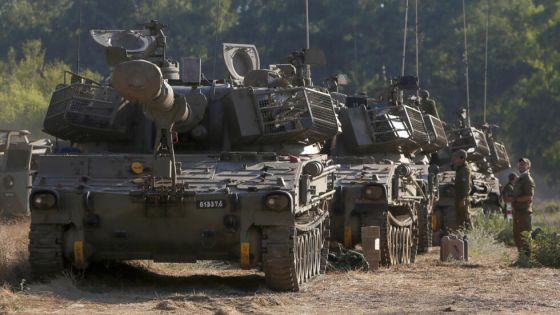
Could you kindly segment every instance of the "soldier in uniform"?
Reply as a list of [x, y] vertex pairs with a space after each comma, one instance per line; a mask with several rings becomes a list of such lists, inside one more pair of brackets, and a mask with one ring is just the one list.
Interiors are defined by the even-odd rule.
[[429, 92], [426, 90], [422, 90], [420, 94], [421, 98], [419, 105], [419, 108], [424, 112], [433, 116], [434, 116], [439, 119], [439, 117], [435, 101], [434, 100], [429, 98]]
[[472, 179], [471, 178], [471, 170], [466, 160], [467, 158], [467, 152], [464, 150], [458, 150], [453, 153], [451, 161], [456, 171], [455, 180], [455, 204], [457, 223], [459, 227], [463, 227], [470, 228], [471, 226], [469, 211], [471, 186]]
[[468, 127], [468, 121], [467, 112], [465, 108], [462, 108], [458, 113], [458, 118], [459, 126], [460, 128], [464, 128]]
[[500, 194], [500, 198], [501, 198], [504, 205], [503, 208], [503, 212], [504, 218], [508, 219], [507, 218], [507, 212], [508, 204], [510, 207], [513, 200], [513, 193], [514, 185], [515, 181], [518, 177], [516, 173], [510, 173], [508, 177], [508, 182], [503, 188]]
[[532, 228], [531, 216], [532, 214], [532, 205], [535, 188], [535, 184], [533, 179], [530, 174], [531, 163], [528, 158], [521, 158], [518, 162], [518, 169], [520, 174], [514, 185], [512, 194], [513, 200], [513, 231], [515, 243], [520, 254], [530, 256], [530, 249], [523, 236], [523, 232], [531, 232]]

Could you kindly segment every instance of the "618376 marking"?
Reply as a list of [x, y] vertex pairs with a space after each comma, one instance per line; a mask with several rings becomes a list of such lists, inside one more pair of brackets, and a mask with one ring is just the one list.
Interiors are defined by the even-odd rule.
[[197, 208], [224, 208], [225, 206], [225, 201], [223, 200], [200, 200], [198, 201], [197, 202]]

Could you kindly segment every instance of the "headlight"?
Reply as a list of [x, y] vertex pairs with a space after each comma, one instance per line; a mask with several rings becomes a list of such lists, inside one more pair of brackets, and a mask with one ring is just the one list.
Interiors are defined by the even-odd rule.
[[383, 198], [385, 194], [384, 188], [381, 186], [368, 186], [364, 189], [363, 193], [363, 197], [364, 199], [373, 200], [378, 200]]
[[55, 207], [57, 203], [57, 199], [56, 197], [53, 193], [47, 192], [37, 192], [31, 196], [31, 205], [34, 209], [38, 209], [42, 210], [51, 209]]
[[270, 194], [265, 197], [265, 207], [268, 209], [276, 211], [280, 211], [289, 210], [291, 207], [291, 199], [289, 195], [281, 193], [272, 193], [274, 194]]

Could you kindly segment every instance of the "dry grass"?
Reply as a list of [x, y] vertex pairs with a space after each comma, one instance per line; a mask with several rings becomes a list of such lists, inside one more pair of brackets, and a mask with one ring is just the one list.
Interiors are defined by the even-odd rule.
[[467, 232], [468, 240], [469, 256], [476, 258], [482, 258], [486, 260], [509, 262], [512, 258], [510, 256], [506, 246], [504, 243], [509, 243], [509, 239], [503, 236], [507, 231], [511, 230], [511, 223], [503, 219], [502, 215], [494, 214], [477, 216], [473, 220], [473, 227]]
[[81, 280], [75, 280], [68, 277], [60, 277], [48, 283], [32, 283], [26, 292], [5, 289], [0, 292], [0, 312], [84, 314], [98, 313], [111, 314], [121, 313], [130, 314], [162, 313], [179, 314], [237, 314], [241, 313], [272, 314], [322, 314], [421, 313], [439, 313], [451, 311], [458, 313], [553, 313], [560, 307], [560, 275], [556, 270], [547, 268], [525, 269], [512, 268], [509, 263], [491, 260], [484, 257], [475, 257], [468, 263], [439, 263], [437, 252], [433, 251], [420, 257], [417, 264], [370, 272], [360, 272], [356, 271], [331, 273], [314, 281], [300, 293], [277, 293], [266, 289], [262, 275], [231, 269], [215, 268], [209, 263], [191, 265], [187, 268], [166, 264], [127, 264], [111, 267], [112, 272], [103, 271]]
[[0, 221], [0, 286], [7, 285], [18, 286], [22, 281], [22, 279], [28, 279], [30, 272], [29, 266], [27, 261], [28, 253], [27, 249], [29, 228], [29, 219], [17, 219], [6, 221]]
[[141, 261], [124, 264], [113, 264], [94, 267], [85, 278], [60, 277], [46, 283], [29, 283], [26, 290], [20, 290], [18, 283], [28, 270], [26, 261], [28, 221], [1, 225], [1, 247], [6, 258], [3, 266], [12, 276], [2, 275], [11, 285], [0, 286], [0, 314], [6, 313], [119, 314], [240, 314], [252, 313], [261, 314], [316, 314], [429, 313], [453, 312], [458, 313], [555, 313], [560, 307], [560, 272], [556, 269], [545, 268], [523, 269], [511, 267], [511, 261], [501, 256], [505, 252], [509, 258], [514, 255], [514, 249], [498, 244], [486, 232], [476, 231], [471, 236], [471, 250], [476, 253], [469, 262], [439, 262], [437, 250], [420, 256], [416, 265], [381, 269], [374, 272], [351, 271], [330, 273], [314, 281], [300, 293], [278, 293], [267, 290], [262, 273], [241, 271], [234, 265], [206, 261], [195, 264], [159, 264]]
[[560, 233], [560, 202], [556, 201], [549, 201], [535, 205], [533, 215], [533, 228], [540, 227], [549, 232], [556, 232]]

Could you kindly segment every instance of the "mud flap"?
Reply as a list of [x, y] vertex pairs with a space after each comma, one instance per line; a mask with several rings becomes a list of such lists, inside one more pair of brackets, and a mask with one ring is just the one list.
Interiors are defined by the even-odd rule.
[[242, 242], [240, 246], [240, 260], [241, 268], [246, 270], [249, 269], [250, 265], [250, 246], [249, 242]]
[[362, 249], [365, 257], [369, 265], [369, 270], [378, 270], [380, 265], [381, 257], [380, 237], [381, 229], [379, 226], [365, 226], [361, 228]]

